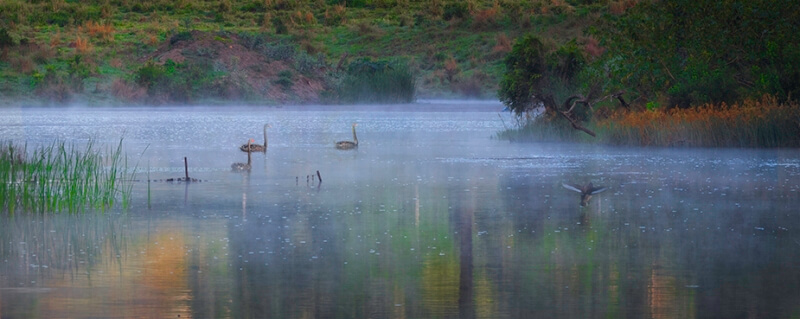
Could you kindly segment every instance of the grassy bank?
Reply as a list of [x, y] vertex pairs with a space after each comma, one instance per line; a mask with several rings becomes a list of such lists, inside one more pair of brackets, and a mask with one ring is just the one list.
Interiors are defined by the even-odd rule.
[[672, 146], [707, 147], [800, 147], [800, 106], [795, 102], [779, 103], [775, 97], [767, 96], [757, 100], [750, 99], [732, 105], [722, 104], [708, 104], [685, 109], [675, 108], [663, 111], [621, 112], [598, 122], [597, 129], [601, 142], [618, 145]]
[[574, 129], [561, 117], [548, 118], [545, 114], [533, 119], [522, 120], [517, 127], [498, 133], [498, 138], [516, 141], [541, 142], [572, 142], [635, 146], [678, 147], [745, 147], [749, 148], [800, 147], [800, 105], [795, 102], [780, 103], [775, 97], [765, 96], [760, 99], [749, 99], [733, 104], [707, 104], [685, 109], [681, 108], [644, 110], [639, 111], [621, 110], [586, 124], [586, 127], [597, 134], [596, 138]]
[[[349, 101], [355, 96], [352, 86], [340, 84], [358, 78], [346, 73], [365, 59], [375, 63], [402, 61], [408, 70], [382, 73], [385, 84], [398, 80], [413, 85], [404, 92], [384, 91], [405, 100], [409, 94], [423, 97], [494, 98], [503, 68], [502, 61], [517, 36], [535, 31], [556, 44], [575, 39], [581, 44], [589, 42], [582, 30], [609, 11], [619, 10], [621, 1], [604, 1], [588, 4], [546, 0], [528, 1], [452, 1], [446, 0], [424, 1], [290, 1], [286, 0], [160, 1], [31, 1], [9, 0], [0, 3], [0, 99], [33, 103], [37, 101], [55, 104], [78, 103], [97, 105], [140, 103], [156, 104], [218, 101], [252, 103], [311, 103]], [[414, 78], [411, 82], [405, 80], [406, 73]]]
[[31, 151], [26, 146], [7, 142], [0, 143], [0, 209], [4, 213], [13, 214], [21, 212], [33, 212], [40, 213], [61, 212], [76, 213], [91, 210], [104, 210], [119, 202], [127, 206], [131, 190], [130, 178], [126, 179], [127, 162], [122, 155], [122, 140], [116, 148], [101, 152], [91, 140], [84, 148], [62, 142], [55, 142], [47, 146], [39, 147]]

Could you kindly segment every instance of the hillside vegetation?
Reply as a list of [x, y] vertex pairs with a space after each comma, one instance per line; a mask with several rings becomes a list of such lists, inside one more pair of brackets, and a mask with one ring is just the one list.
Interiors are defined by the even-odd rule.
[[741, 0], [723, 1], [706, 0], [635, 1], [620, 14], [606, 14], [585, 30], [590, 39], [599, 39], [598, 46], [581, 45], [572, 41], [555, 43], [540, 34], [530, 33], [518, 38], [504, 61], [506, 69], [498, 91], [499, 99], [521, 118], [520, 128], [500, 134], [506, 138], [601, 141], [616, 144], [671, 146], [675, 145], [752, 147], [765, 146], [775, 147], [800, 146], [800, 109], [797, 103], [800, 92], [800, 44], [794, 39], [800, 30], [800, 1]]
[[[800, 122], [797, 99], [800, 94], [800, 43], [794, 39], [800, 30], [800, 2], [784, 0], [680, 0], [670, 1], [648, 0], [428, 0], [302, 0], [144, 1], [6, 0], [0, 3], [0, 99], [7, 104], [57, 104], [79, 103], [91, 105], [184, 104], [404, 103], [420, 98], [457, 98], [500, 99], [517, 117], [518, 126], [498, 136], [522, 140], [599, 140], [616, 144], [727, 146], [800, 146]], [[714, 133], [696, 134], [704, 121], [716, 123]], [[652, 128], [664, 128], [656, 120], [685, 134], [663, 131], [654, 136]]]
[[622, 12], [634, 2], [602, 1], [513, 1], [313, 0], [136, 1], [116, 0], [77, 1], [65, 0], [4, 0], [0, 7], [0, 99], [29, 103], [86, 103], [93, 105], [140, 103], [146, 104], [235, 102], [259, 103], [407, 102], [417, 97], [442, 97], [495, 98], [499, 81], [504, 71], [503, 59], [511, 49], [513, 41], [522, 34], [533, 32], [555, 44], [572, 41], [578, 45], [596, 45], [596, 41], [585, 35], [584, 30], [608, 12]]

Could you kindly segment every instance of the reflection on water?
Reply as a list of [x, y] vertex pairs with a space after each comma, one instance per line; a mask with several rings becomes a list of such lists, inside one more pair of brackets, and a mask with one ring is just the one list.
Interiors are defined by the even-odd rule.
[[[136, 182], [132, 210], [80, 215], [17, 215], [0, 217], [0, 317], [207, 317], [226, 318], [273, 317], [507, 318], [536, 317], [690, 318], [695, 317], [800, 317], [800, 243], [798, 207], [800, 186], [800, 152], [789, 150], [726, 150], [608, 149], [586, 146], [511, 144], [490, 138], [502, 125], [495, 112], [471, 105], [469, 112], [423, 110], [454, 105], [415, 105], [420, 112], [368, 112], [355, 107], [347, 111], [233, 110], [96, 110], [63, 114], [63, 110], [2, 110], [0, 133], [12, 139], [44, 144], [54, 137], [86, 138], [97, 135], [114, 145], [124, 130], [128, 153], [153, 180], [183, 177], [183, 156], [189, 157], [189, 174], [202, 183]], [[249, 172], [230, 172], [230, 164], [247, 158], [238, 147], [267, 121], [271, 123], [268, 153], [252, 153]], [[351, 152], [338, 152], [333, 144], [353, 121], [359, 123], [360, 148]], [[562, 184], [591, 183], [608, 187], [582, 205], [579, 195]]]

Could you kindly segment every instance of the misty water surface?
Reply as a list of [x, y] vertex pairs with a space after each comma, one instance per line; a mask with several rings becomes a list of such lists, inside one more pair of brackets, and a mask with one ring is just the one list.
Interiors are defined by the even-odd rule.
[[[286, 318], [585, 318], [800, 317], [800, 152], [793, 150], [609, 148], [585, 145], [507, 143], [492, 137], [512, 119], [495, 103], [421, 103], [376, 110], [367, 106], [250, 108], [0, 109], [0, 134], [7, 140], [26, 142], [29, 147], [64, 140], [81, 144], [93, 138], [100, 146], [115, 147], [122, 137], [130, 168], [137, 167], [131, 209], [73, 215], [17, 214], [0, 218], [0, 318], [98, 317], [231, 318], [265, 317]], [[262, 124], [270, 123], [268, 153], [253, 153], [250, 173], [231, 172], [230, 164], [248, 160], [238, 147], [251, 138], [263, 144]], [[581, 207], [579, 194], [562, 187], [562, 183], [590, 183], [608, 188]], [[358, 123], [358, 151], [336, 151], [334, 141], [351, 139], [351, 123]], [[190, 184], [162, 181], [183, 176], [183, 158], [188, 157], [189, 175], [202, 181]], [[319, 171], [323, 182], [310, 178]]]

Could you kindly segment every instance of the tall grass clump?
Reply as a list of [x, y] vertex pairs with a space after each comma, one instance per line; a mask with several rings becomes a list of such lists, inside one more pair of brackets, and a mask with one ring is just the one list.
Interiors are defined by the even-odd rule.
[[127, 162], [122, 155], [122, 139], [116, 149], [110, 149], [104, 153], [97, 150], [93, 141], [89, 141], [83, 148], [75, 145], [68, 145], [64, 142], [55, 142], [47, 146], [41, 146], [29, 153], [26, 145], [18, 145], [11, 142], [0, 142], [0, 198], [0, 211], [10, 214], [18, 212], [52, 213], [63, 212], [76, 213], [94, 209], [104, 210], [113, 206], [117, 197], [121, 195], [126, 202], [132, 189], [125, 184], [131, 182], [122, 178], [126, 171]]
[[519, 142], [581, 142], [586, 140], [586, 134], [572, 128], [568, 122], [562, 118], [558, 117], [549, 118], [550, 116], [543, 114], [532, 116], [526, 114], [517, 117], [515, 126], [496, 133], [498, 139]]
[[361, 59], [351, 62], [339, 88], [338, 93], [342, 102], [357, 103], [409, 103], [415, 100], [415, 79], [410, 69], [406, 64], [398, 62], [376, 61]]
[[775, 96], [765, 96], [760, 99], [751, 99], [735, 104], [708, 104], [690, 108], [675, 108], [668, 110], [651, 110], [640, 112], [626, 112], [618, 113], [598, 123], [598, 133], [608, 144], [654, 146], [726, 147], [800, 147], [800, 106], [795, 102], [780, 103]]

